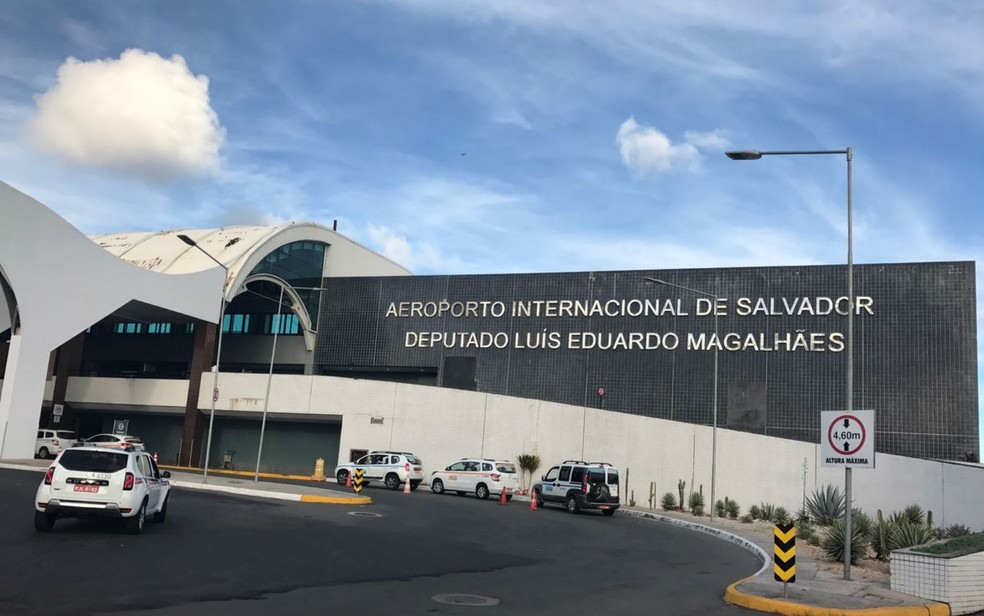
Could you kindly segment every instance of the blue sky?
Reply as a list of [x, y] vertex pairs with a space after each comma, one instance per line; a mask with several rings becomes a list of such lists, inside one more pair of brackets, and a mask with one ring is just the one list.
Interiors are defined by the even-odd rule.
[[843, 156], [774, 157], [755, 162], [730, 162], [725, 149], [854, 149], [854, 250], [856, 263], [979, 260], [983, 248], [980, 197], [984, 192], [984, 6], [980, 0], [835, 2], [635, 2], [423, 1], [48, 1], [11, 0], [0, 14], [0, 166], [3, 180], [43, 201], [86, 233], [311, 220], [330, 226], [421, 274], [527, 272], [844, 263], [846, 259], [846, 176]]

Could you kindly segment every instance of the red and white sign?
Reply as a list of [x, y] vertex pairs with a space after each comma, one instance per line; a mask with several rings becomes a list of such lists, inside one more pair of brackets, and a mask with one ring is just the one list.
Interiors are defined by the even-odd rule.
[[821, 466], [828, 467], [861, 468], [874, 468], [875, 464], [874, 430], [875, 414], [874, 410], [860, 410], [856, 411], [821, 411]]

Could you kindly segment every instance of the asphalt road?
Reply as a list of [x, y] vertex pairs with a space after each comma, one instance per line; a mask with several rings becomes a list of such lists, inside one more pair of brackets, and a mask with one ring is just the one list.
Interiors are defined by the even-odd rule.
[[[558, 507], [532, 512], [520, 501], [502, 508], [497, 502], [418, 491], [410, 495], [368, 487], [375, 504], [365, 508], [270, 501], [175, 490], [165, 525], [149, 524], [143, 536], [128, 536], [104, 521], [60, 520], [50, 534], [33, 531], [31, 502], [41, 474], [0, 469], [0, 613], [7, 615], [50, 614], [285, 615], [294, 614], [582, 614], [586, 613], [702, 615], [754, 613], [723, 603], [725, 586], [758, 570], [759, 561], [741, 548], [704, 535], [620, 514], [608, 519], [598, 514], [569, 515]], [[495, 599], [497, 606], [477, 607], [468, 594]], [[435, 595], [451, 595], [452, 604], [436, 602]]]

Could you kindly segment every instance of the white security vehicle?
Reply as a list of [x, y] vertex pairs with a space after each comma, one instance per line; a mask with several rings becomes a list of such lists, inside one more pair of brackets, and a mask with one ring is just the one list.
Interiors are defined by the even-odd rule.
[[133, 446], [134, 449], [142, 451], [146, 449], [143, 441], [139, 437], [127, 435], [121, 435], [104, 433], [94, 435], [80, 442], [81, 445], [86, 446], [115, 447], [115, 448], [124, 449], [128, 446]]
[[433, 472], [431, 476], [431, 488], [434, 493], [441, 494], [447, 491], [453, 491], [460, 495], [473, 492], [479, 499], [487, 499], [490, 494], [500, 495], [505, 490], [507, 500], [511, 499], [513, 493], [519, 489], [519, 481], [515, 466], [512, 462], [475, 458], [463, 458], [444, 469]]
[[40, 458], [45, 459], [53, 457], [58, 454], [61, 450], [74, 446], [77, 441], [75, 432], [66, 430], [40, 429], [37, 434], [35, 449], [35, 455]]
[[409, 481], [411, 491], [416, 489], [423, 480], [423, 474], [422, 461], [412, 453], [404, 452], [373, 451], [353, 463], [340, 464], [336, 468], [336, 479], [339, 484], [346, 484], [351, 474], [354, 478], [354, 470], [359, 469], [363, 470], [363, 487], [374, 481], [383, 481], [387, 488], [394, 490]]
[[124, 449], [100, 447], [76, 447], [62, 451], [47, 470], [36, 494], [35, 503], [35, 529], [42, 532], [50, 531], [57, 519], [68, 517], [106, 517], [123, 519], [127, 533], [138, 534], [143, 530], [146, 517], [152, 515], [155, 522], [165, 522], [170, 492], [169, 471], [161, 472], [151, 455], [128, 446]]
[[562, 504], [571, 514], [587, 509], [597, 509], [607, 516], [613, 515], [620, 506], [619, 479], [619, 470], [609, 463], [568, 460], [561, 464], [551, 467], [533, 487], [533, 498], [536, 498], [538, 507], [544, 504]]

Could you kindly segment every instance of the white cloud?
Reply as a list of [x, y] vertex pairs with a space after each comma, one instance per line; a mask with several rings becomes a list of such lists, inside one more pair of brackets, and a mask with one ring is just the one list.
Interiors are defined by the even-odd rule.
[[77, 164], [119, 170], [157, 181], [214, 173], [219, 170], [219, 154], [225, 135], [215, 112], [210, 106], [207, 77], [191, 74], [184, 59], [177, 54], [166, 60], [155, 53], [130, 48], [117, 59], [82, 61], [70, 57], [59, 67], [57, 84], [37, 99], [39, 111], [30, 126], [33, 139], [43, 148]]
[[368, 228], [369, 236], [376, 249], [387, 258], [410, 270], [421, 268], [429, 270], [451, 267], [460, 267], [460, 262], [455, 259], [448, 260], [443, 257], [438, 247], [430, 243], [422, 242], [414, 244], [407, 237], [388, 227], [369, 224]]
[[731, 141], [727, 138], [725, 131], [719, 129], [711, 132], [701, 132], [687, 131], [684, 135], [686, 142], [700, 149], [705, 150], [724, 151], [732, 147]]
[[640, 177], [679, 170], [686, 171], [694, 171], [699, 168], [701, 157], [697, 148], [691, 143], [673, 144], [667, 136], [655, 128], [641, 126], [630, 116], [619, 128], [616, 140], [619, 146], [623, 162], [630, 171]]

